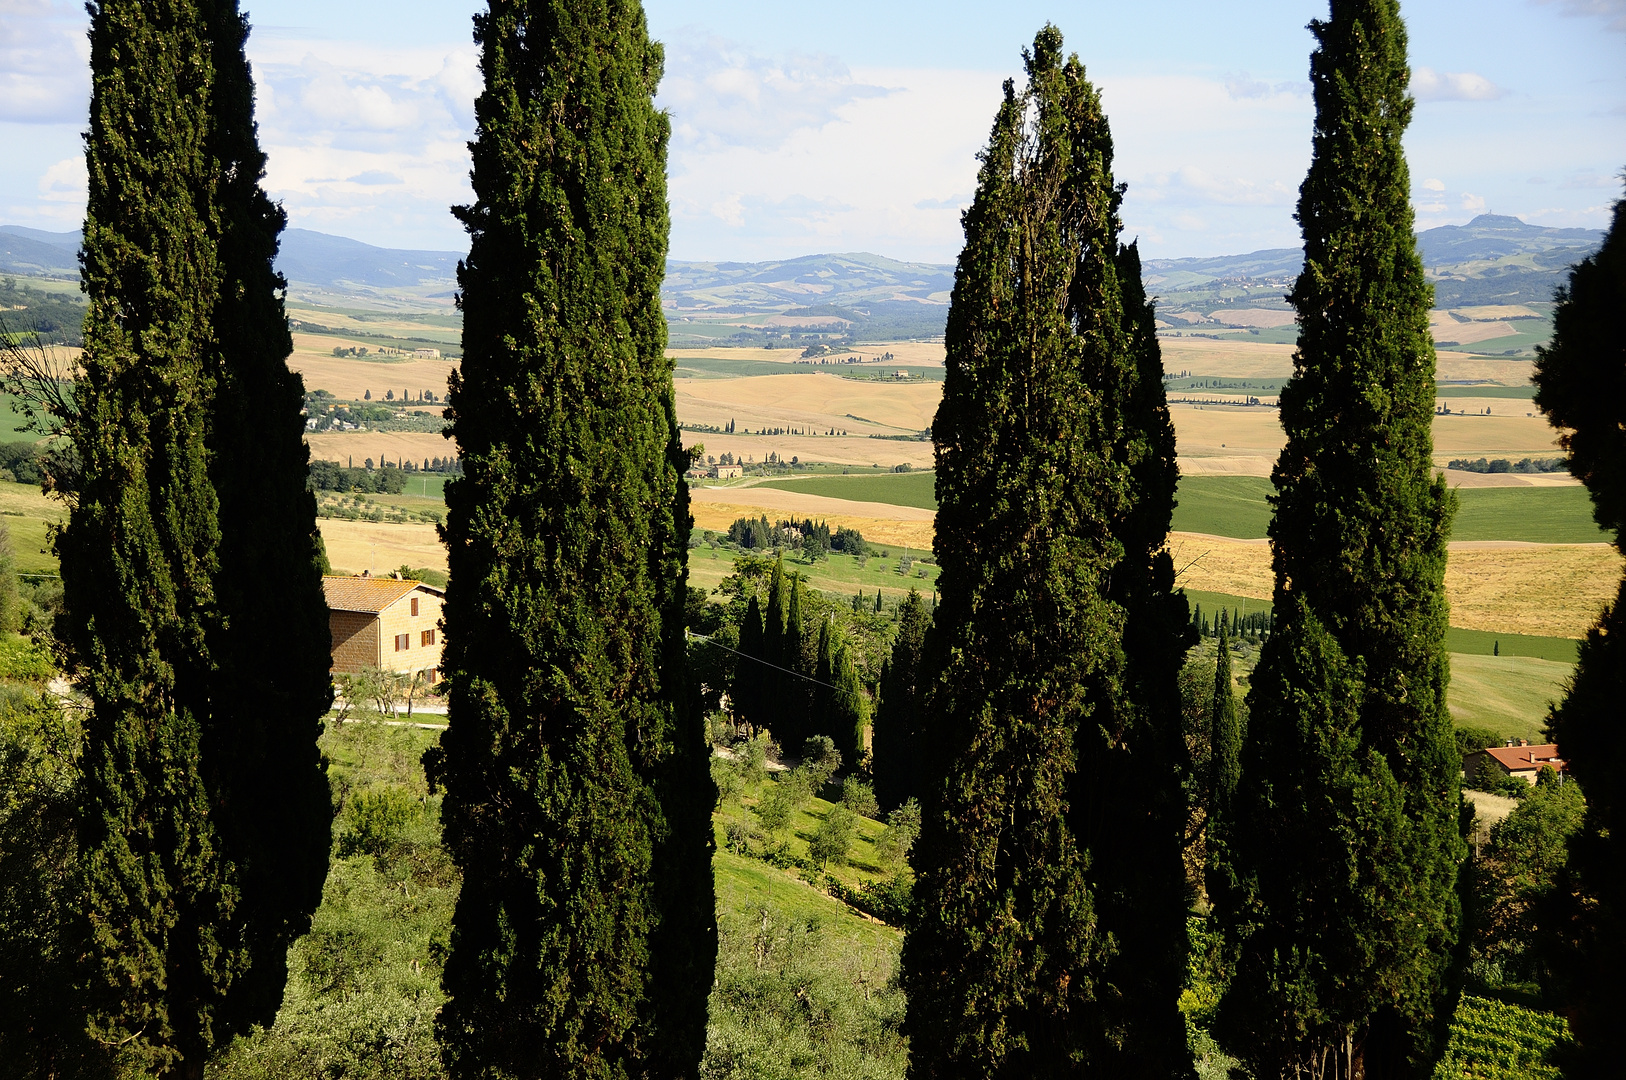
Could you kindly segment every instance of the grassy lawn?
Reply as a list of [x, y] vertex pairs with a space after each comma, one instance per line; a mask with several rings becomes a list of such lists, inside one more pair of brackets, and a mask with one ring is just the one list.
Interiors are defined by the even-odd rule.
[[1234, 476], [1191, 476], [1180, 480], [1172, 526], [1175, 531], [1192, 532], [1243, 539], [1265, 538], [1271, 509], [1264, 499], [1273, 490], [1269, 479], [1258, 477]]
[[1509, 540], [1542, 543], [1606, 543], [1609, 538], [1592, 520], [1592, 506], [1585, 489], [1579, 486], [1533, 488], [1487, 488], [1459, 490], [1460, 507], [1452, 531], [1452, 540]]
[[934, 489], [935, 472], [922, 470], [908, 473], [887, 473], [847, 476], [825, 476], [767, 481], [759, 485], [826, 497], [936, 510], [937, 506]]
[[[829, 865], [823, 871], [848, 886], [856, 887], [867, 881], [879, 880], [889, 875], [875, 854], [874, 843], [884, 830], [884, 824], [873, 819], [857, 817], [857, 839], [846, 865]], [[744, 791], [737, 799], [724, 804], [713, 816], [720, 854], [724, 845], [728, 825], [736, 823], [750, 829], [757, 829], [757, 819], [753, 810], [771, 790], [776, 781], [770, 779]], [[793, 813], [789, 825], [777, 839], [786, 843], [791, 856], [806, 858], [809, 843], [827, 814], [835, 804], [814, 797], [804, 806]], [[772, 875], [778, 875], [788, 881], [800, 883], [796, 870], [780, 870], [753, 859], [748, 861]]]
[[[1453, 525], [1452, 541], [1517, 541], [1554, 544], [1599, 543], [1608, 539], [1592, 520], [1591, 504], [1583, 487], [1459, 488], [1459, 511]], [[1181, 479], [1173, 522], [1174, 530], [1253, 540], [1266, 536], [1271, 513], [1266, 498], [1273, 490], [1269, 479], [1259, 477], [1221, 476], [1194, 476]]]
[[1451, 677], [1448, 698], [1452, 719], [1458, 724], [1489, 728], [1504, 737], [1540, 740], [1549, 705], [1563, 696], [1573, 665], [1529, 657], [1469, 655], [1452, 653], [1450, 657]]

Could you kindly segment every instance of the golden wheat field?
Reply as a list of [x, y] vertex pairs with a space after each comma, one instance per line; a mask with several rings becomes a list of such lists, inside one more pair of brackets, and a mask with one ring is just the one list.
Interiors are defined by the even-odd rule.
[[332, 356], [334, 347], [378, 348], [378, 342], [361, 338], [347, 339], [332, 336], [295, 333], [294, 338], [295, 349], [288, 361], [289, 367], [303, 375], [306, 390], [327, 390], [343, 400], [359, 399], [370, 390], [374, 399], [381, 399], [386, 390], [393, 390], [398, 397], [405, 389], [413, 392], [432, 391], [438, 397], [444, 396], [448, 377], [457, 362], [449, 360], [388, 359], [377, 360]]
[[320, 518], [318, 524], [334, 573], [388, 572], [405, 564], [414, 568], [424, 567], [445, 570], [447, 563], [446, 553], [433, 524], [376, 523]]
[[[1608, 544], [1546, 545], [1501, 543], [1461, 542], [1450, 545], [1445, 582], [1452, 626], [1489, 631], [1559, 637], [1580, 637], [1593, 622], [1604, 604], [1614, 596], [1622, 570], [1622, 560]], [[1247, 541], [1176, 532], [1169, 539], [1181, 587], [1268, 600], [1273, 585], [1268, 544], [1263, 540]]]
[[442, 435], [430, 433], [360, 432], [314, 433], [306, 436], [313, 460], [327, 460], [360, 467], [366, 458], [394, 463], [405, 459], [421, 464], [426, 459], [451, 457], [455, 452], [452, 442]]
[[[849, 348], [839, 349], [830, 355], [838, 357], [857, 356], [867, 361], [877, 361], [885, 354], [892, 354], [888, 363], [916, 366], [941, 366], [944, 362], [944, 345], [940, 342], [892, 342], [875, 344], [859, 344]], [[800, 350], [787, 348], [778, 349], [725, 347], [721, 348], [676, 348], [667, 350], [667, 356], [677, 359], [713, 359], [794, 364], [801, 359]]]

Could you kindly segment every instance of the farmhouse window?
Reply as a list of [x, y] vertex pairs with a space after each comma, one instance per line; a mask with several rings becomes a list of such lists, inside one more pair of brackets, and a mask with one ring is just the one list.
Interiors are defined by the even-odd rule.
[[421, 645], [425, 647], [432, 646], [436, 643], [436, 630], [431, 629], [421, 631]]
[[410, 650], [410, 634], [400, 634], [395, 636], [395, 652]]
[[410, 615], [414, 617], [419, 615], [419, 597], [412, 597], [410, 601]]

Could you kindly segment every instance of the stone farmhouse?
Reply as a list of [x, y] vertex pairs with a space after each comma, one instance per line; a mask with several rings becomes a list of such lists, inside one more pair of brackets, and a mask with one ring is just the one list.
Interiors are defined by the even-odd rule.
[[1493, 747], [1464, 756], [1464, 777], [1471, 779], [1477, 776], [1483, 762], [1488, 761], [1503, 775], [1520, 779], [1534, 785], [1541, 767], [1547, 766], [1564, 775], [1567, 764], [1559, 756], [1556, 744], [1531, 745], [1527, 740], [1510, 740], [1504, 747]]
[[354, 673], [368, 667], [402, 673], [424, 672], [431, 685], [439, 680], [442, 652], [439, 625], [445, 591], [417, 581], [395, 577], [378, 578], [363, 576], [324, 576], [323, 583], [330, 614], [333, 672]]

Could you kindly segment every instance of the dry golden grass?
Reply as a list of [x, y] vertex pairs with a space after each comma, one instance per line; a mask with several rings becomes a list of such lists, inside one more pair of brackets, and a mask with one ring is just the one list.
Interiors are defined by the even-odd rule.
[[447, 377], [457, 364], [453, 360], [391, 360], [387, 362], [332, 356], [332, 349], [338, 346], [377, 349], [378, 342], [360, 338], [349, 340], [330, 336], [295, 333], [295, 351], [288, 361], [290, 367], [302, 374], [307, 390], [325, 389], [341, 399], [360, 399], [367, 390], [379, 401], [386, 390], [394, 390], [398, 396], [403, 390], [434, 392], [439, 397], [445, 394]]
[[375, 574], [395, 569], [405, 564], [415, 568], [426, 567], [445, 571], [447, 564], [446, 553], [433, 525], [424, 524], [374, 523], [321, 518], [318, 523], [331, 564], [337, 573], [358, 573], [369, 569]]
[[313, 433], [306, 436], [313, 460], [327, 460], [360, 467], [368, 457], [376, 462], [386, 460], [392, 463], [404, 459], [421, 463], [426, 459], [451, 457], [455, 454], [454, 443], [439, 434], [425, 433], [347, 432], [343, 433]]
[[[1434, 450], [1437, 462], [1443, 464], [1445, 458], [1486, 456], [1511, 458], [1560, 456], [1562, 452], [1557, 446], [1558, 434], [1540, 413], [1530, 416], [1524, 415], [1530, 406], [1524, 401], [1508, 402], [1486, 401], [1494, 413], [1489, 416], [1458, 415], [1436, 416], [1433, 425]], [[1524, 406], [1514, 415], [1501, 414], [1498, 405], [1511, 411], [1511, 406]]]
[[1527, 305], [1483, 305], [1460, 307], [1450, 310], [1471, 320], [1498, 320], [1531, 317], [1537, 317], [1539, 313]]
[[1266, 309], [1239, 309], [1219, 308], [1209, 313], [1209, 317], [1219, 323], [1231, 326], [1243, 326], [1269, 328], [1291, 325], [1295, 322], [1295, 313], [1290, 310]]
[[722, 379], [682, 379], [675, 382], [676, 400], [680, 418], [684, 423], [723, 424], [734, 418], [739, 428], [789, 427], [823, 429], [844, 429], [855, 434], [912, 434], [929, 426], [942, 394], [941, 382], [886, 382], [848, 379], [822, 372]]
[[761, 462], [771, 450], [785, 460], [797, 457], [803, 461], [855, 466], [880, 466], [889, 468], [906, 463], [917, 469], [931, 468], [934, 460], [932, 444], [928, 442], [873, 439], [860, 436], [749, 436], [683, 431], [683, 444], [688, 447], [703, 445], [708, 455], [716, 456], [726, 452], [748, 461]]
[[1476, 473], [1459, 470], [1446, 469], [1445, 474], [1448, 482], [1452, 487], [1473, 488], [1534, 487], [1567, 487], [1576, 486], [1581, 483], [1567, 473], [1524, 474], [1502, 473]]
[[771, 488], [751, 487], [747, 488], [707, 488], [694, 490], [691, 511], [697, 529], [724, 531], [738, 518], [764, 515], [775, 520], [796, 516], [816, 517], [827, 522], [832, 529], [839, 527], [857, 529], [871, 543], [909, 546], [924, 550], [932, 545], [934, 514], [929, 510], [835, 499]]
[[[1182, 472], [1188, 475], [1222, 474], [1268, 476], [1285, 440], [1276, 409], [1254, 407], [1175, 405], [1171, 406]], [[1443, 467], [1450, 458], [1551, 457], [1558, 455], [1557, 434], [1541, 415], [1525, 416], [1527, 402], [1483, 398], [1492, 409], [1519, 410], [1512, 414], [1436, 416], [1433, 425], [1436, 464]]]
[[[892, 363], [917, 366], [926, 365], [941, 366], [944, 362], [944, 347], [942, 343], [920, 342], [895, 342], [869, 345], [860, 345], [840, 351], [834, 355], [845, 356], [857, 355], [869, 359], [877, 358], [886, 353], [892, 354]], [[677, 358], [702, 358], [792, 364], [801, 358], [799, 349], [729, 348], [680, 348], [667, 350], [667, 356]]]
[[1614, 549], [1604, 544], [1523, 546], [1452, 544], [1445, 578], [1453, 627], [1545, 636], [1579, 638], [1595, 621], [1603, 605], [1616, 594], [1623, 564]]
[[1180, 337], [1160, 337], [1159, 342], [1166, 371], [1177, 372], [1187, 369], [1195, 375], [1208, 375], [1238, 378], [1286, 378], [1292, 374], [1293, 345]]
[[1430, 331], [1435, 341], [1449, 341], [1461, 345], [1467, 345], [1493, 338], [1514, 335], [1517, 331], [1509, 323], [1502, 321], [1480, 321], [1462, 322], [1452, 317], [1450, 313], [1436, 309], [1430, 312]]
[[1451, 381], [1480, 381], [1512, 386], [1529, 385], [1533, 368], [1531, 359], [1494, 358], [1444, 350], [1436, 350], [1436, 379]]
[[[1535, 545], [1452, 543], [1445, 582], [1453, 626], [1496, 632], [1577, 638], [1594, 622], [1603, 604], [1615, 595], [1622, 569], [1621, 558], [1607, 545]], [[1244, 541], [1175, 532], [1169, 540], [1181, 587], [1268, 600], [1273, 588], [1269, 545], [1262, 541]]]

